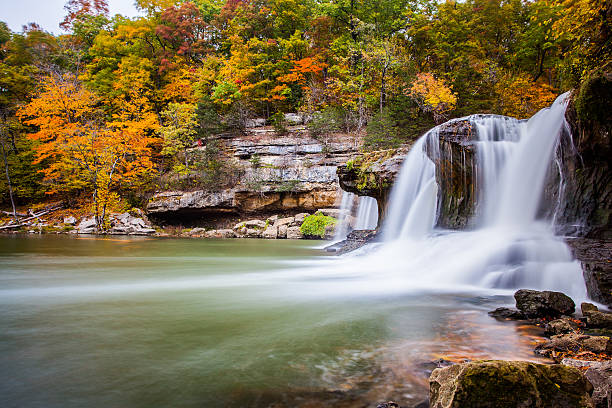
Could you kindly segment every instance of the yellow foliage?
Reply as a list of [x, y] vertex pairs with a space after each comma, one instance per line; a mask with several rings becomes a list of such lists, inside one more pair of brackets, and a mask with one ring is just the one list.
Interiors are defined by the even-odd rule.
[[540, 110], [551, 105], [556, 97], [552, 87], [546, 84], [542, 83], [533, 82], [527, 74], [522, 74], [515, 76], [506, 75], [495, 84], [495, 92], [497, 95], [499, 106], [498, 110], [503, 114], [521, 119], [528, 118]]
[[414, 99], [425, 112], [432, 112], [434, 115], [434, 120], [438, 122], [450, 111], [454, 109], [457, 103], [457, 98], [450, 87], [447, 86], [443, 80], [437, 79], [430, 73], [422, 73], [418, 74], [409, 91], [409, 95]]

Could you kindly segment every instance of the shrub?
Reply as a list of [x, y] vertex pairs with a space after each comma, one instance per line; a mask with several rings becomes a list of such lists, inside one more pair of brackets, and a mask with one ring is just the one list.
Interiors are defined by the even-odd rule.
[[277, 136], [281, 136], [286, 135], [289, 131], [287, 127], [287, 122], [283, 113], [282, 112], [278, 112], [276, 113], [270, 117], [270, 120]]
[[325, 234], [325, 230], [328, 225], [334, 225], [338, 222], [334, 217], [326, 216], [320, 213], [316, 213], [316, 214], [306, 217], [303, 223], [300, 228], [301, 233], [306, 236], [315, 236], [323, 238]]

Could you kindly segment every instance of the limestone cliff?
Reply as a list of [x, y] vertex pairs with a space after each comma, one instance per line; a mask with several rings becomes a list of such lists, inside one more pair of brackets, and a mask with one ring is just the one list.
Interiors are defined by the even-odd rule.
[[292, 127], [289, 135], [280, 137], [271, 128], [259, 127], [249, 129], [246, 135], [223, 140], [221, 148], [238, 176], [235, 185], [218, 191], [202, 190], [198, 189], [188, 190], [160, 191], [151, 198], [147, 206], [147, 213], [155, 219], [170, 222], [174, 220], [188, 221], [193, 224], [206, 225], [208, 220], [215, 224], [215, 218], [226, 217], [234, 218], [253, 214], [294, 213], [302, 211], [311, 212], [320, 208], [333, 207], [336, 202], [339, 187], [336, 174], [337, 166], [348, 161], [356, 153], [359, 143], [358, 139], [345, 135], [334, 135], [333, 142], [325, 143], [311, 138], [303, 127]]

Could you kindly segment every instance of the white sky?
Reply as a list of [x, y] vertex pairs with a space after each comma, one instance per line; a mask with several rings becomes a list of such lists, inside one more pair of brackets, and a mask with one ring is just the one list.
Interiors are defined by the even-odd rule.
[[[21, 32], [22, 26], [32, 22], [38, 23], [45, 30], [57, 34], [63, 33], [59, 26], [65, 15], [64, 6], [68, 0], [0, 0], [0, 21], [6, 22], [11, 30], [15, 32]], [[117, 14], [121, 14], [128, 17], [133, 17], [139, 14], [133, 4], [135, 0], [108, 0], [111, 15]]]

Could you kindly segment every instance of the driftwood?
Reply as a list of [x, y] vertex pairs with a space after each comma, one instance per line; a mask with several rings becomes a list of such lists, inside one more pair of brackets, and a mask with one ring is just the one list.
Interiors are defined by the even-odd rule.
[[14, 215], [18, 217], [28, 217], [28, 214], [21, 213], [17, 213], [13, 214], [13, 212], [7, 211], [2, 211], [0, 212], [8, 216], [14, 216]]
[[[35, 213], [30, 210], [29, 209], [28, 214], [24, 215], [18, 214], [18, 216], [25, 216], [26, 218], [19, 220], [19, 223], [14, 224], [14, 221], [4, 226], [0, 226], [0, 230], [10, 229], [17, 228], [27, 225], [27, 222], [48, 214], [63, 208], [62, 204], [58, 205], [47, 207], [39, 212]], [[12, 213], [8, 213], [8, 215], [13, 215]]]

